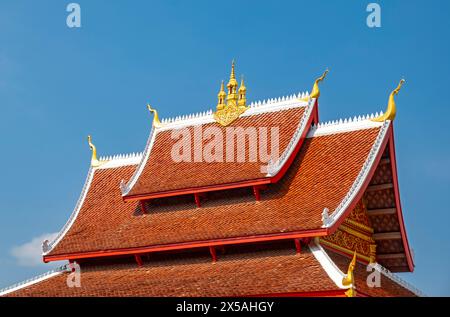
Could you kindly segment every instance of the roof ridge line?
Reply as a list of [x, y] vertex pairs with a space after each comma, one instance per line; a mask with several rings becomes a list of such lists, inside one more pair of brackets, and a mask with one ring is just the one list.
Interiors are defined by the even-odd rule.
[[[253, 101], [248, 105], [249, 110], [256, 110], [265, 106], [270, 105], [278, 104], [282, 105], [284, 103], [294, 101], [299, 101], [299, 99], [308, 97], [310, 93], [306, 92], [300, 92], [296, 94], [287, 95], [279, 97], [265, 99], [261, 100]], [[213, 114], [213, 109], [208, 110], [195, 113], [185, 114], [167, 118], [163, 118], [161, 121], [162, 124], [169, 124], [180, 123], [185, 122], [191, 120], [206, 119], [210, 118]], [[244, 112], [243, 116], [246, 114]]]
[[48, 271], [25, 280], [20, 282], [15, 283], [9, 286], [0, 289], [0, 296], [3, 296], [10, 293], [18, 290], [27, 286], [29, 286], [45, 280], [52, 277], [60, 274], [63, 272], [68, 271], [68, 264], [64, 264], [66, 265], [63, 265]]
[[383, 122], [376, 122], [371, 120], [383, 114], [382, 110], [379, 114], [378, 112], [364, 115], [360, 115], [346, 118], [343, 118], [321, 122], [312, 125], [310, 130], [307, 136], [309, 138], [317, 136], [333, 134], [341, 132], [346, 132], [358, 130], [363, 129], [367, 129], [382, 126]]
[[143, 152], [133, 152], [129, 153], [122, 153], [118, 154], [101, 156], [99, 157], [99, 161], [107, 161], [120, 160], [136, 158], [140, 156], [142, 156]]

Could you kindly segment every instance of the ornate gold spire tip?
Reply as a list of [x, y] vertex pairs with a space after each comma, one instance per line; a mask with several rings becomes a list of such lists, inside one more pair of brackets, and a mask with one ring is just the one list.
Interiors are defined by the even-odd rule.
[[389, 97], [388, 104], [387, 108], [385, 113], [380, 116], [373, 119], [371, 120], [377, 122], [382, 122], [388, 120], [394, 120], [396, 115], [396, 112], [395, 95], [397, 95], [405, 81], [405, 79], [401, 79], [398, 85], [391, 93]]
[[162, 126], [162, 124], [159, 119], [158, 113], [156, 109], [152, 108], [150, 104], [147, 104], [147, 107], [150, 112], [153, 113], [154, 116], [153, 121], [153, 126], [157, 128]]
[[221, 88], [218, 94], [218, 103], [214, 114], [214, 118], [217, 122], [223, 126], [228, 126], [234, 121], [243, 113], [249, 108], [246, 105], [246, 87], [242, 76], [241, 85], [239, 89], [235, 74], [235, 62], [233, 59], [231, 67], [230, 79], [227, 85], [228, 91], [227, 95], [224, 90], [223, 83], [222, 81]]
[[92, 152], [91, 165], [93, 167], [97, 167], [101, 165], [101, 163], [97, 158], [97, 151], [95, 146], [92, 142], [92, 140], [91, 135], [87, 135], [89, 136], [87, 137], [89, 146]]

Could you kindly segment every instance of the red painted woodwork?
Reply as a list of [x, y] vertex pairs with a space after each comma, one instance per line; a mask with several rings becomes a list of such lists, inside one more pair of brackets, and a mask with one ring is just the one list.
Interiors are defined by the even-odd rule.
[[134, 255], [135, 257], [135, 259], [139, 267], [141, 267], [143, 264], [142, 259], [140, 255]]
[[296, 248], [296, 253], [299, 254], [301, 253], [301, 246], [300, 239], [294, 239], [295, 244]]
[[217, 257], [215, 248], [212, 246], [210, 246], [209, 249], [210, 253], [212, 257], [212, 261], [215, 262], [217, 261]]

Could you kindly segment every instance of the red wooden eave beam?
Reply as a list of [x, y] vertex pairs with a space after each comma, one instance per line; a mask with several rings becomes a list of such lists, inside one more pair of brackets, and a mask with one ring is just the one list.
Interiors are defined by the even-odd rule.
[[195, 202], [198, 209], [199, 208], [201, 207], [201, 198], [199, 193], [194, 193]]

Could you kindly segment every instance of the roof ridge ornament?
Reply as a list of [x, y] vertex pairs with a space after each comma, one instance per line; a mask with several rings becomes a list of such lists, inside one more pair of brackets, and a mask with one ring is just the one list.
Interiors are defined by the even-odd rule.
[[162, 127], [162, 124], [159, 119], [158, 113], [156, 109], [152, 108], [150, 104], [147, 104], [147, 107], [150, 112], [153, 113], [154, 116], [153, 121], [153, 126], [156, 128]]
[[235, 62], [233, 59], [231, 71], [230, 79], [227, 85], [228, 91], [228, 95], [224, 92], [223, 81], [218, 96], [218, 104], [215, 112], [213, 116], [217, 123], [223, 126], [228, 126], [233, 122], [242, 114], [249, 108], [246, 104], [246, 88], [242, 79], [241, 83], [241, 87], [237, 90], [238, 84], [235, 77]]
[[319, 82], [323, 81], [328, 73], [329, 71], [328, 67], [321, 76], [315, 80], [311, 93], [307, 96], [300, 99], [303, 101], [307, 101], [313, 98], [318, 98], [320, 95]]
[[347, 297], [356, 297], [357, 293], [355, 287], [354, 272], [353, 274], [356, 265], [357, 253], [355, 249], [353, 257], [349, 265], [346, 276], [342, 279], [342, 284], [345, 286], [350, 286], [350, 287], [345, 293]]
[[405, 79], [402, 78], [399, 83], [396, 89], [394, 89], [391, 93], [389, 97], [387, 109], [385, 113], [371, 120], [377, 122], [382, 122], [388, 120], [394, 120], [394, 119], [396, 115], [396, 106], [394, 98], [398, 93], [405, 82]]
[[95, 146], [92, 142], [92, 140], [91, 135], [87, 135], [89, 136], [87, 137], [89, 146], [92, 152], [91, 165], [93, 167], [97, 167], [101, 165], [102, 164], [97, 158], [97, 151]]

